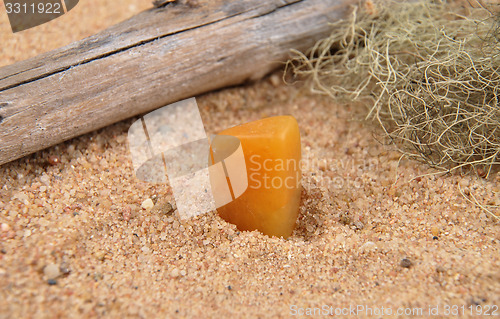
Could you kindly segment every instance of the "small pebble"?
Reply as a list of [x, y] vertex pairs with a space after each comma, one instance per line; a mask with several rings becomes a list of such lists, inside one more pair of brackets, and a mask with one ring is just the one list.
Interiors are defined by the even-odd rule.
[[175, 269], [172, 269], [170, 274], [171, 274], [172, 277], [178, 277], [179, 275], [179, 270], [177, 268], [173, 268]]
[[93, 274], [93, 278], [95, 282], [96, 280], [96, 282], [102, 280], [104, 277], [104, 275], [98, 272], [97, 272]]
[[350, 225], [352, 223], [352, 219], [351, 218], [348, 214], [349, 213], [341, 213], [340, 218], [340, 223], [344, 225]]
[[0, 227], [0, 228], [2, 232], [6, 232], [9, 231], [10, 227], [8, 224], [4, 223], [2, 223]]
[[50, 280], [50, 279], [54, 279], [60, 276], [61, 273], [60, 272], [59, 266], [55, 264], [50, 264], [45, 266], [43, 271], [46, 277]]
[[433, 236], [432, 240], [433, 239], [434, 240], [438, 240], [438, 237], [437, 236]]
[[58, 157], [54, 155], [53, 155], [48, 158], [48, 160], [49, 164], [54, 166], [55, 165], [60, 164], [61, 162], [59, 158], [60, 157]]
[[445, 268], [441, 266], [437, 266], [436, 268], [436, 272], [441, 273], [445, 273], [446, 271], [446, 269]]
[[274, 74], [270, 76], [270, 79], [269, 79], [272, 85], [272, 86], [277, 87], [282, 83], [282, 81], [281, 77], [277, 74]]
[[368, 252], [373, 251], [377, 249], [377, 247], [375, 243], [371, 241], [367, 241], [358, 249], [363, 252]]
[[66, 275], [70, 274], [71, 271], [68, 265], [67, 264], [63, 264], [62, 266], [61, 264], [60, 270], [62, 275]]
[[438, 236], [440, 232], [439, 228], [435, 226], [431, 227], [431, 232], [433, 236]]
[[355, 223], [354, 221], [354, 224], [357, 230], [360, 230], [364, 228], [364, 224], [360, 221], [356, 221]]
[[104, 261], [106, 256], [106, 252], [102, 250], [101, 251], [97, 251], [95, 254], [96, 259], [102, 261]]
[[123, 207], [122, 214], [124, 220], [126, 221], [130, 221], [131, 217], [131, 207], [128, 205], [127, 205]]
[[29, 199], [29, 198], [26, 194], [22, 192], [19, 192], [14, 194], [13, 198], [17, 198], [20, 201], [26, 204], [26, 203]]
[[167, 215], [171, 215], [169, 214], [173, 213], [174, 209], [171, 203], [167, 201], [158, 201], [154, 206], [152, 212], [155, 213], [161, 213]]
[[149, 199], [144, 200], [141, 205], [142, 208], [146, 210], [149, 210], [153, 208], [154, 207], [154, 203], [153, 203], [152, 199], [148, 198]]
[[50, 184], [50, 179], [48, 175], [44, 173], [43, 173], [41, 177], [40, 176], [40, 181], [45, 184], [47, 185]]
[[48, 279], [47, 283], [50, 285], [56, 285], [57, 283], [58, 282], [54, 279]]
[[407, 258], [403, 258], [400, 263], [401, 267], [406, 268], [410, 268], [413, 264], [411, 260]]

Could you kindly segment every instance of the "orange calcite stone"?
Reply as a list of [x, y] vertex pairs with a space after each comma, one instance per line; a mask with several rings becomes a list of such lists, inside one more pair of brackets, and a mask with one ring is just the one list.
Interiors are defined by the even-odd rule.
[[[224, 130], [218, 136], [227, 135], [237, 137], [241, 143], [245, 161], [246, 172], [242, 169], [237, 174], [242, 178], [247, 177], [248, 183], [246, 190], [239, 196], [217, 209], [220, 216], [229, 223], [233, 223], [241, 230], [257, 230], [267, 235], [287, 238], [291, 235], [295, 225], [299, 209], [301, 189], [301, 173], [300, 166], [301, 154], [300, 135], [297, 121], [291, 116], [277, 116], [259, 120]], [[229, 176], [226, 180], [231, 184]], [[212, 188], [213, 192], [217, 192], [217, 189]]]

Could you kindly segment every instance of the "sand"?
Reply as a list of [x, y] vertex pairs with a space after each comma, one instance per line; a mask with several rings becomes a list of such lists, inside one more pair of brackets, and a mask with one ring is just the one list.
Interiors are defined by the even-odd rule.
[[[381, 318], [403, 312], [399, 317], [446, 318], [458, 314], [463, 318], [476, 318], [485, 313], [500, 315], [500, 223], [471, 201], [476, 200], [494, 213], [499, 213], [500, 173], [496, 172], [487, 179], [459, 174], [418, 176], [434, 172], [416, 161], [401, 160], [398, 153], [381, 143], [376, 126], [362, 120], [366, 106], [310, 94], [301, 84], [285, 85], [279, 71], [254, 84], [224, 90], [197, 97], [207, 131], [216, 132], [231, 126], [268, 116], [290, 114], [296, 117], [300, 126], [304, 160], [302, 203], [296, 230], [290, 239], [270, 238], [257, 232], [241, 232], [212, 212], [182, 221], [170, 207], [175, 205], [169, 185], [152, 185], [135, 179], [127, 144], [127, 131], [134, 118], [72, 140], [0, 167], [0, 318], [87, 318], [92, 317], [175, 318], [281, 318], [332, 315], [342, 317]], [[33, 56], [92, 34], [150, 6], [147, 1], [123, 0], [120, 5], [89, 0], [82, 2], [68, 14], [43, 26], [14, 35], [10, 32], [3, 5], [0, 9], [1, 66]], [[71, 24], [72, 35], [64, 28]]]

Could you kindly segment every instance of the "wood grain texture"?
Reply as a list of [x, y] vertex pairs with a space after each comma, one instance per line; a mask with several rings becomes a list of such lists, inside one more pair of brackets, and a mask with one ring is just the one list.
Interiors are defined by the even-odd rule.
[[198, 94], [260, 78], [274, 69], [287, 59], [292, 48], [304, 50], [329, 33], [328, 23], [345, 17], [353, 0], [241, 0], [229, 1], [215, 0], [206, 5], [170, 4], [164, 7], [150, 9], [93, 36], [39, 56], [0, 69], [0, 165], [34, 152], [122, 120]]

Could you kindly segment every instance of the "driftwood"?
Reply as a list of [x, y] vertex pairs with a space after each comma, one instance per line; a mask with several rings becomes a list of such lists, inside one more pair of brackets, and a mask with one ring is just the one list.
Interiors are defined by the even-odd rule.
[[164, 7], [152, 8], [86, 39], [36, 57], [0, 69], [0, 165], [77, 136], [182, 99], [220, 88], [260, 78], [274, 69], [287, 59], [292, 48], [304, 50], [329, 33], [329, 23], [347, 16], [350, 0], [243, 0], [227, 1], [217, 0], [204, 4], [194, 2], [170, 3]]

